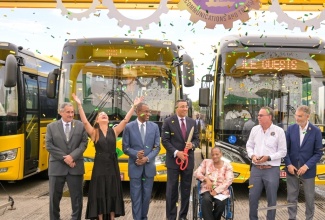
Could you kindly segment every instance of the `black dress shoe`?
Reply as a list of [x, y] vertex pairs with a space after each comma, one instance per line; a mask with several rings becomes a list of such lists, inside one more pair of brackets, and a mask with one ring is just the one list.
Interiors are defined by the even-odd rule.
[[189, 220], [186, 218], [181, 218], [178, 220]]

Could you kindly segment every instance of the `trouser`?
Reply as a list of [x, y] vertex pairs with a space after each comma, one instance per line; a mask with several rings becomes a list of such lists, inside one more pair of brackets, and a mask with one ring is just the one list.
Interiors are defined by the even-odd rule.
[[[314, 207], [315, 193], [315, 178], [313, 178], [303, 179], [302, 177], [298, 178], [297, 176], [289, 174], [287, 174], [287, 202], [290, 203], [294, 203], [298, 204], [298, 198], [299, 194], [300, 182], [302, 182], [305, 198], [305, 204], [306, 208], [305, 213], [306, 220], [311, 220], [313, 219], [315, 206]], [[290, 219], [296, 219], [297, 211], [297, 206], [292, 206], [294, 207], [288, 207], [289, 220]]]
[[[177, 217], [177, 210], [178, 194], [179, 190], [178, 187], [180, 187], [181, 195], [181, 206], [178, 217], [181, 218], [186, 218], [188, 212], [189, 206], [189, 202], [191, 190], [191, 185], [193, 174], [193, 169], [186, 169], [182, 171], [183, 170], [177, 169], [169, 169], [168, 167], [167, 172], [166, 197], [166, 215], [168, 220], [175, 220]], [[179, 181], [179, 175], [180, 177], [180, 184]]]
[[83, 205], [83, 195], [82, 191], [83, 175], [71, 175], [69, 174], [65, 176], [49, 176], [49, 190], [50, 204], [49, 202], [50, 208], [50, 220], [60, 220], [60, 202], [62, 197], [65, 181], [67, 183], [69, 190], [71, 200], [72, 212], [71, 216], [71, 220], [81, 220], [82, 211]]
[[154, 179], [153, 177], [148, 177], [143, 174], [142, 177], [138, 178], [130, 178], [130, 190], [132, 205], [132, 211], [133, 219], [136, 220], [146, 220], [148, 212], [151, 196]]
[[[249, 216], [250, 220], [258, 220], [258, 205], [259, 201], [263, 188], [265, 188], [268, 205], [268, 207], [276, 205], [277, 195], [278, 185], [279, 187], [280, 170], [278, 166], [274, 166], [268, 169], [258, 169], [253, 165], [251, 170], [251, 174], [249, 180], [249, 184], [251, 187], [249, 191]], [[274, 220], [276, 215], [276, 210], [267, 210], [267, 220]]]
[[224, 211], [227, 200], [219, 201], [221, 200], [216, 199], [211, 195], [209, 191], [202, 193], [202, 198], [201, 207], [203, 218], [205, 220], [220, 220], [222, 216], [223, 211]]

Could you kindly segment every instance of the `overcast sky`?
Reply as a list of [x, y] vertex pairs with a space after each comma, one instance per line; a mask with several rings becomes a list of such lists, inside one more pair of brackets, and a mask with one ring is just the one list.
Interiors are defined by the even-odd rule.
[[[279, 24], [276, 20], [277, 16], [274, 12], [256, 11], [250, 11], [251, 20], [243, 24], [241, 21], [235, 22], [232, 29], [228, 30], [221, 25], [217, 25], [215, 29], [205, 29], [205, 22], [200, 21], [194, 24], [190, 21], [190, 14], [186, 11], [170, 10], [167, 14], [163, 14], [160, 18], [160, 25], [153, 23], [149, 25], [149, 29], [145, 30], [129, 31], [128, 27], [118, 27], [116, 19], [108, 19], [107, 14], [108, 10], [100, 10], [90, 16], [88, 19], [84, 18], [80, 21], [76, 20], [70, 20], [61, 15], [60, 9], [0, 9], [0, 41], [8, 41], [32, 51], [61, 58], [61, 50], [66, 40], [72, 38], [107, 37], [124, 37], [147, 38], [163, 40], [170, 40], [184, 48], [181, 53], [187, 53], [192, 57], [194, 62], [196, 79], [195, 88], [185, 90], [193, 100], [198, 100], [198, 90], [202, 76], [209, 72], [208, 68], [211, 64], [214, 55], [213, 51], [218, 42], [221, 37], [231, 34], [243, 35], [260, 34], [265, 36], [273, 34], [283, 34], [287, 35], [291, 34], [317, 36], [325, 38], [325, 29], [323, 23], [320, 29], [316, 30], [309, 28], [307, 32], [302, 33], [300, 29], [288, 30], [285, 23]], [[120, 10], [126, 17], [134, 19], [139, 19], [147, 17], [154, 12], [151, 10]], [[296, 13], [290, 12], [291, 18], [296, 18], [304, 16], [315, 17], [318, 13], [300, 12]]]

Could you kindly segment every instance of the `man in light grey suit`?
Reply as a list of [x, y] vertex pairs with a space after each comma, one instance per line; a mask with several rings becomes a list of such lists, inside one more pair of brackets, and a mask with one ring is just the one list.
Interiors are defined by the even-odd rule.
[[155, 158], [160, 150], [160, 135], [158, 125], [147, 120], [149, 120], [150, 113], [148, 105], [144, 103], [139, 103], [137, 107], [137, 120], [134, 121], [127, 124], [123, 133], [123, 141], [122, 141], [124, 153], [129, 156], [128, 165], [128, 174], [130, 178], [130, 190], [132, 205], [133, 220], [147, 220], [147, 217], [153, 184], [156, 173]]
[[70, 194], [72, 206], [71, 220], [81, 220], [83, 201], [82, 188], [84, 169], [83, 153], [86, 148], [88, 140], [87, 134], [81, 121], [73, 120], [74, 114], [74, 109], [71, 103], [63, 103], [60, 107], [59, 112], [62, 119], [51, 123], [47, 126], [46, 139], [46, 147], [50, 154], [49, 165], [49, 182], [50, 204], [50, 220], [60, 220], [60, 201], [62, 197], [65, 182], [67, 182]]

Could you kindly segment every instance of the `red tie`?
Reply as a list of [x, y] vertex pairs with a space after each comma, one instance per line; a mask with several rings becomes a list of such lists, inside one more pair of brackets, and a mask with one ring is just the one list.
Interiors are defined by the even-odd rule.
[[186, 137], [186, 129], [183, 117], [181, 120], [181, 129], [182, 135], [185, 141]]

